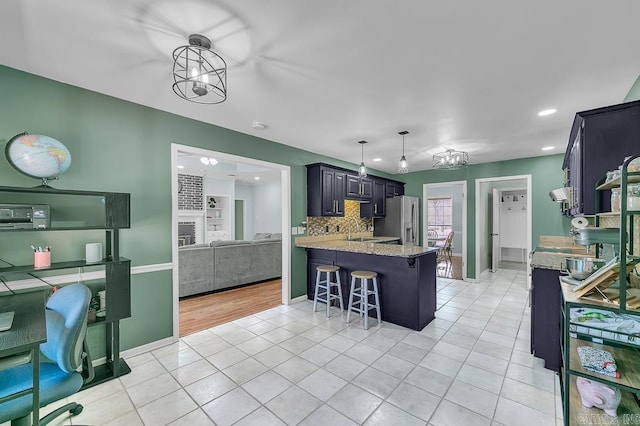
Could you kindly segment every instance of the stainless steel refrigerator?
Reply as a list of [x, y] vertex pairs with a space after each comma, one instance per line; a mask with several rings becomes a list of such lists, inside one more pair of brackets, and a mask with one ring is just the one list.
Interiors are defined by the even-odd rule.
[[399, 237], [402, 245], [419, 245], [419, 197], [401, 196], [386, 199], [386, 213], [384, 218], [374, 220], [374, 236], [378, 236]]

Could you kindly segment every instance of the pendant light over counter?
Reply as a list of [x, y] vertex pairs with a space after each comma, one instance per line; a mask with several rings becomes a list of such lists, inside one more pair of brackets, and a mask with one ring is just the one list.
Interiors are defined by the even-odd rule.
[[367, 169], [364, 163], [364, 145], [368, 142], [363, 140], [357, 142], [362, 145], [361, 146], [361, 161], [360, 165], [358, 169], [358, 174], [360, 178], [365, 178], [367, 175]]
[[402, 156], [400, 160], [398, 168], [398, 172], [401, 174], [405, 174], [409, 172], [409, 167], [408, 162], [406, 159], [404, 149], [404, 138], [406, 134], [409, 134], [409, 132], [405, 130], [404, 130], [397, 133], [401, 135], [402, 135]]

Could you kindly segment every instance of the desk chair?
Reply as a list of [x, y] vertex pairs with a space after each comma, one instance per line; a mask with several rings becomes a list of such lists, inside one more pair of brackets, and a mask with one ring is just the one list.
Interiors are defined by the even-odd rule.
[[[83, 384], [93, 379], [93, 369], [85, 339], [86, 334], [88, 309], [91, 293], [87, 287], [81, 284], [72, 284], [58, 290], [48, 300], [45, 313], [46, 319], [47, 341], [40, 346], [41, 354], [48, 359], [40, 363], [40, 384], [39, 401], [41, 407], [69, 396], [79, 391]], [[0, 371], [0, 399], [32, 387], [32, 367], [30, 363]], [[0, 403], [0, 423], [10, 420], [12, 426], [31, 424], [32, 395], [30, 394]], [[40, 424], [45, 425], [68, 410], [73, 415], [79, 414], [83, 409], [82, 405], [71, 402], [40, 419]], [[77, 371], [82, 367], [82, 372]]]

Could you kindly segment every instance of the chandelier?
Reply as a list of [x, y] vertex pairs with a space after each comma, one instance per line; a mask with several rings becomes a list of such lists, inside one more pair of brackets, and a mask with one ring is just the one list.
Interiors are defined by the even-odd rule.
[[174, 62], [173, 71], [174, 83], [172, 87], [174, 92], [182, 98], [192, 102], [206, 104], [216, 104], [225, 101], [227, 97], [227, 85], [226, 81], [227, 71], [226, 63], [223, 58], [211, 50], [211, 42], [206, 36], [192, 33], [189, 37], [189, 45], [179, 47], [174, 50], [173, 55]]
[[398, 170], [399, 174], [404, 174], [408, 173], [409, 169], [408, 162], [406, 159], [404, 151], [404, 136], [409, 133], [408, 131], [404, 130], [405, 131], [400, 131], [399, 134], [402, 135], [402, 156], [399, 163]]
[[463, 151], [457, 151], [452, 149], [448, 149], [444, 152], [441, 152], [433, 155], [433, 169], [456, 169], [468, 166], [468, 153]]
[[357, 143], [361, 144], [362, 152], [361, 161], [360, 165], [358, 169], [358, 174], [360, 178], [365, 178], [367, 175], [367, 169], [365, 165], [363, 160], [364, 156], [363, 151], [364, 153], [364, 144], [368, 143], [366, 141], [362, 140]]

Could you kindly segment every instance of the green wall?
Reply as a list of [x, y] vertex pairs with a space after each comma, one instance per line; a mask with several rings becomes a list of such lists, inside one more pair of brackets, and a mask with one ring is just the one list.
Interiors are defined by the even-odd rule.
[[[69, 171], [50, 184], [56, 188], [111, 191], [131, 193], [131, 229], [121, 231], [121, 255], [131, 259], [134, 266], [171, 262], [171, 169], [170, 144], [175, 143], [223, 152], [291, 166], [291, 223], [296, 225], [306, 219], [306, 164], [322, 162], [355, 170], [356, 166], [352, 164], [132, 103], [47, 79], [0, 65], [0, 149], [4, 150], [5, 143], [12, 137], [24, 131], [51, 136], [66, 145], [72, 154], [72, 164]], [[170, 271], [164, 273], [132, 275], [132, 317], [122, 322], [122, 348], [127, 349], [170, 336], [172, 332], [172, 279]], [[4, 234], [0, 240], [0, 257], [24, 263], [30, 262], [29, 244], [49, 245], [57, 249], [57, 262], [63, 257], [82, 258], [87, 235], [51, 232], [20, 237], [19, 233]], [[306, 252], [292, 245], [291, 280], [292, 298], [306, 294]], [[17, 172], [0, 154], [0, 186], [36, 186], [40, 182]], [[215, 113], [225, 106], [202, 106]], [[174, 102], [186, 102], [176, 97]]]
[[635, 81], [627, 94], [624, 99], [624, 102], [629, 102], [637, 100], [640, 100], [640, 75]]
[[563, 160], [563, 154], [556, 155], [472, 165], [466, 168], [455, 170], [430, 170], [410, 173], [402, 177], [406, 184], [405, 191], [407, 195], [422, 197], [423, 191], [423, 184], [459, 181], [467, 181], [467, 271], [469, 278], [475, 278], [475, 257], [476, 253], [475, 228], [476, 199], [475, 188], [475, 179], [522, 175], [530, 174], [532, 178], [532, 245], [536, 246], [540, 235], [568, 235], [570, 228], [569, 219], [561, 214], [559, 204], [552, 202], [548, 195], [550, 190], [563, 186], [563, 172], [561, 168]]

